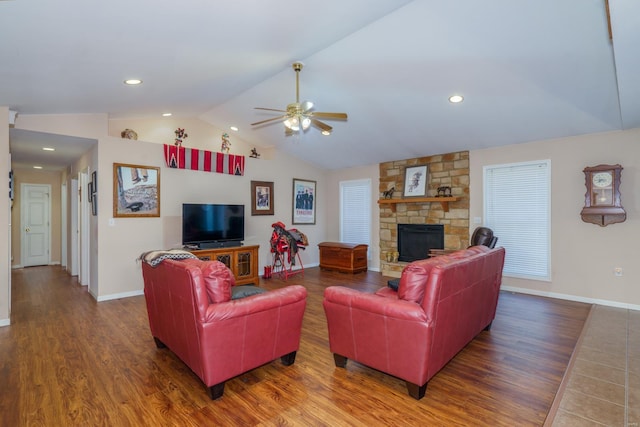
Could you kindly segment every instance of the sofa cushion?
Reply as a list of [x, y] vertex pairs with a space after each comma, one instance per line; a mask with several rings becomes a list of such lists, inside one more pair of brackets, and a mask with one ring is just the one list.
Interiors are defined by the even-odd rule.
[[426, 285], [430, 272], [433, 267], [451, 262], [450, 256], [438, 256], [423, 260], [415, 261], [405, 267], [402, 273], [398, 287], [398, 298], [404, 300], [415, 302], [421, 304], [425, 294]]
[[186, 263], [199, 266], [203, 277], [207, 294], [211, 303], [217, 303], [230, 301], [232, 294], [231, 290], [235, 283], [235, 279], [231, 271], [222, 263], [218, 261], [206, 261], [189, 259], [182, 261]]

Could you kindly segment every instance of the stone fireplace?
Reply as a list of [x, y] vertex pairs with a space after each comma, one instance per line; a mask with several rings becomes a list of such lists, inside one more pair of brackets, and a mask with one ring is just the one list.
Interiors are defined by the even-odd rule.
[[[381, 271], [384, 276], [399, 277], [407, 262], [398, 258], [394, 263], [393, 255], [400, 252], [398, 244], [398, 224], [420, 225], [437, 224], [442, 226], [444, 237], [444, 249], [460, 249], [468, 247], [469, 235], [469, 151], [464, 151], [432, 156], [381, 163], [379, 190], [380, 194], [394, 187], [393, 204], [380, 203], [380, 243]], [[431, 198], [437, 196], [437, 188], [443, 186], [451, 187], [451, 194], [457, 200], [446, 203], [439, 203], [437, 199], [428, 201], [421, 199], [403, 198], [404, 178], [405, 168], [416, 165], [428, 165], [428, 178], [426, 186], [426, 197]]]

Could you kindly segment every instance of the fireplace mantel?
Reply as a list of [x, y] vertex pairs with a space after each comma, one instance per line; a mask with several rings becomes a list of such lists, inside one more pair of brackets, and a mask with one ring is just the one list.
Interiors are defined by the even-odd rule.
[[458, 197], [411, 197], [413, 198], [397, 199], [379, 199], [378, 202], [379, 205], [390, 205], [392, 212], [396, 212], [396, 204], [403, 203], [422, 203], [439, 202], [441, 205], [444, 212], [449, 212], [449, 202], [454, 202], [458, 200]]

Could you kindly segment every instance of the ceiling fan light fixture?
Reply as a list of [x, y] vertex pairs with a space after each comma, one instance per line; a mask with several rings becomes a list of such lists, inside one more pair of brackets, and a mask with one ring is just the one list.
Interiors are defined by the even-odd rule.
[[298, 118], [298, 116], [294, 116], [290, 117], [284, 121], [285, 126], [293, 131], [299, 131], [300, 129], [300, 122]]
[[301, 122], [302, 122], [302, 126], [303, 130], [307, 130], [309, 127], [311, 123], [311, 121], [308, 117], [304, 116], [303, 115]]
[[294, 103], [288, 104], [285, 110], [271, 108], [255, 107], [255, 109], [279, 112], [284, 114], [278, 117], [259, 121], [251, 124], [252, 126], [261, 125], [272, 122], [282, 120], [285, 127], [285, 135], [290, 135], [294, 132], [305, 131], [313, 124], [315, 127], [319, 128], [324, 135], [329, 135], [331, 132], [331, 127], [317, 118], [328, 119], [347, 119], [347, 113], [323, 112], [319, 112], [311, 111], [315, 105], [310, 101], [304, 101], [301, 103], [299, 99], [299, 71], [303, 68], [303, 64], [299, 62], [292, 63], [296, 76], [296, 99]]

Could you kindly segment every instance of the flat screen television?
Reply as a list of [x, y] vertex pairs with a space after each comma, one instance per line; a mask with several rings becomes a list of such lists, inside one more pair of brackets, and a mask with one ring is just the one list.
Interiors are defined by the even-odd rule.
[[218, 204], [183, 204], [182, 219], [182, 244], [185, 246], [201, 248], [211, 248], [240, 246], [244, 238], [244, 205]]

